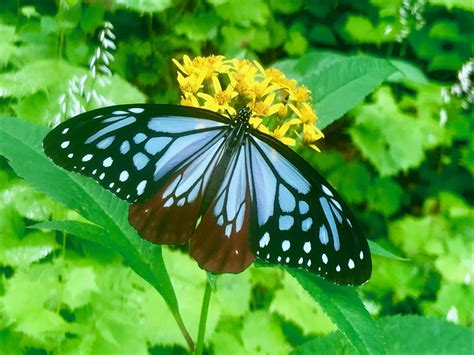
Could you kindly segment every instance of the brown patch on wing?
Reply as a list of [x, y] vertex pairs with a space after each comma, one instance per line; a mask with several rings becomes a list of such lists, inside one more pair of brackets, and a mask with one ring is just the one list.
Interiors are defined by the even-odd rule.
[[217, 218], [214, 214], [214, 208], [216, 201], [211, 205], [203, 216], [201, 222], [195, 231], [190, 241], [190, 253], [196, 260], [201, 268], [214, 273], [239, 273], [248, 267], [255, 259], [255, 257], [249, 247], [248, 241], [250, 208], [251, 206], [250, 197], [247, 190], [247, 195], [245, 201], [246, 208], [243, 225], [239, 232], [236, 232], [235, 223], [235, 217], [232, 227], [232, 232], [229, 237], [225, 237], [225, 232], [226, 222], [221, 227], [217, 222]]
[[190, 203], [186, 202], [183, 206], [176, 206], [176, 198], [170, 207], [163, 207], [166, 202], [173, 194], [163, 199], [163, 194], [169, 185], [167, 184], [151, 198], [142, 204], [132, 204], [129, 209], [128, 219], [130, 223], [138, 232], [141, 237], [154, 243], [159, 244], [182, 244], [189, 240], [193, 232], [197, 220], [202, 199], [202, 194], [198, 195], [195, 200]]

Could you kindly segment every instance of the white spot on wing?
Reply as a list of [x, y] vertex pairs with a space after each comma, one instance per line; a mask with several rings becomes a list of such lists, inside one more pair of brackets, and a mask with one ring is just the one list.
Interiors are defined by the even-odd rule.
[[113, 161], [114, 160], [110, 157], [106, 158], [103, 162], [103, 166], [106, 167], [110, 167], [112, 165]]
[[172, 204], [173, 206], [174, 200], [172, 197], [168, 199], [163, 206], [166, 207], [166, 208], [171, 206]]
[[83, 156], [82, 161], [85, 162], [90, 161], [92, 159], [93, 155], [91, 154], [87, 154]]
[[126, 140], [124, 141], [123, 141], [120, 147], [120, 152], [123, 154], [127, 154], [130, 149], [130, 143]]
[[327, 195], [333, 197], [333, 193], [324, 185], [321, 185], [323, 192]]
[[338, 201], [333, 198], [330, 199], [333, 204], [341, 211], [342, 211], [342, 207]]
[[309, 231], [312, 225], [313, 221], [311, 217], [309, 217], [304, 220], [303, 220], [301, 225], [302, 231], [306, 232]]
[[137, 144], [138, 144], [144, 141], [147, 137], [145, 134], [141, 133], [137, 133], [133, 138], [133, 141]]
[[113, 142], [115, 140], [115, 136], [111, 136], [102, 140], [96, 145], [98, 149], [105, 149], [109, 147]]
[[309, 206], [307, 202], [303, 201], [299, 201], [299, 210], [300, 214], [306, 214], [309, 210]]
[[68, 147], [70, 143], [69, 141], [65, 141], [61, 143], [61, 148], [62, 148], [64, 149]]
[[327, 264], [328, 263], [328, 259], [327, 255], [323, 253], [322, 256], [322, 260], [324, 264]]
[[326, 225], [322, 225], [319, 230], [319, 236], [320, 242], [324, 245], [326, 245], [327, 244], [329, 240], [327, 230], [325, 226]]
[[66, 134], [69, 130], [69, 128], [64, 128], [62, 132], [62, 134]]
[[307, 253], [310, 253], [311, 249], [311, 242], [307, 241], [308, 242], [305, 242], [303, 246], [303, 250]]
[[353, 269], [355, 266], [355, 264], [353, 260], [351, 259], [349, 259], [348, 264], [349, 269]]
[[288, 213], [293, 211], [295, 209], [296, 205], [296, 201], [293, 195], [283, 184], [279, 184], [279, 190], [278, 199], [280, 207], [281, 210]]
[[281, 231], [285, 231], [290, 229], [293, 225], [294, 223], [294, 219], [293, 217], [288, 215], [284, 215], [279, 217], [279, 228]]
[[291, 241], [285, 240], [282, 242], [282, 246], [281, 246], [283, 251], [285, 251], [289, 250], [291, 245], [290, 242]]
[[339, 272], [341, 271], [341, 269], [340, 265], [337, 265], [336, 267], [336, 271]]
[[232, 224], [228, 224], [225, 229], [225, 236], [229, 238], [231, 236], [232, 228]]
[[142, 108], [131, 108], [128, 110], [132, 113], [141, 113], [145, 110]]
[[129, 177], [129, 173], [128, 172], [124, 170], [125, 171], [122, 171], [119, 177], [119, 179], [121, 182], [125, 182]]
[[363, 251], [360, 251], [359, 257], [362, 261], [364, 257], [364, 255]]
[[270, 235], [267, 231], [262, 237], [259, 242], [260, 249], [265, 247], [269, 244], [270, 240]]
[[143, 169], [148, 163], [149, 161], [149, 158], [144, 154], [140, 152], [137, 152], [133, 157], [133, 162], [138, 171], [139, 170]]
[[218, 225], [222, 226], [224, 223], [224, 219], [222, 215], [218, 218], [217, 224], [218, 222]]
[[142, 195], [144, 191], [147, 184], [147, 181], [145, 180], [141, 181], [137, 186], [137, 195]]

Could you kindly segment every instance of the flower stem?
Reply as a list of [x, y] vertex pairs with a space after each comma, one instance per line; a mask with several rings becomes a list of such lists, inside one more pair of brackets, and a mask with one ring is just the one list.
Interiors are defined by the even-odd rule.
[[197, 341], [195, 355], [202, 355], [203, 351], [205, 331], [210, 300], [212, 289], [211, 285], [209, 281], [207, 281], [202, 304]]

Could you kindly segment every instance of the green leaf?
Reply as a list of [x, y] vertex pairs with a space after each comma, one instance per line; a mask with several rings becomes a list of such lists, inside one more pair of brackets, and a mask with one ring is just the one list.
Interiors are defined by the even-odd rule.
[[49, 348], [60, 342], [64, 337], [69, 328], [68, 323], [56, 313], [53, 307], [56, 301], [59, 280], [57, 270], [52, 268], [50, 264], [37, 264], [29, 268], [17, 270], [13, 276], [8, 281], [5, 294], [0, 297], [0, 307], [8, 323], [12, 324], [15, 331], [20, 332], [33, 339], [33, 343]]
[[433, 5], [437, 5], [446, 7], [447, 9], [458, 8], [463, 9], [469, 11], [474, 11], [474, 3], [470, 1], [460, 0], [429, 0], [429, 2]]
[[136, 0], [132, 1], [124, 0], [113, 0], [113, 3], [116, 8], [124, 8], [128, 9], [142, 13], [158, 13], [162, 12], [172, 6], [172, 0]]
[[260, 310], [249, 313], [244, 320], [243, 326], [241, 331], [241, 335], [246, 351], [250, 354], [282, 354], [289, 352], [290, 348], [280, 327], [276, 317], [262, 310]]
[[327, 45], [336, 46], [338, 41], [332, 30], [329, 26], [322, 24], [314, 24], [311, 29], [308, 35], [309, 39], [317, 43], [321, 43]]
[[[384, 337], [385, 349], [388, 354], [472, 354], [472, 339], [474, 335], [474, 331], [466, 327], [458, 326], [445, 321], [412, 315], [406, 316], [394, 316], [381, 319], [377, 323]], [[337, 334], [333, 334], [312, 340], [300, 346], [293, 351], [292, 355], [314, 354], [327, 353], [335, 353], [356, 354], [357, 352], [348, 347], [347, 341]]]
[[426, 84], [429, 82], [428, 79], [421, 69], [420, 69], [415, 65], [407, 61], [402, 60], [398, 59], [391, 59], [390, 61], [399, 71], [391, 75], [388, 79], [388, 81], [393, 82], [403, 82], [407, 81], [416, 83], [421, 84]]
[[248, 312], [251, 295], [250, 272], [247, 270], [239, 274], [223, 274], [216, 277], [216, 291], [214, 294], [216, 299], [222, 306], [222, 313], [226, 315], [237, 316], [242, 316]]
[[387, 178], [378, 178], [373, 182], [371, 186], [368, 190], [368, 207], [373, 210], [380, 212], [388, 218], [400, 209], [402, 195], [403, 191], [401, 187], [398, 183], [391, 179]]
[[287, 55], [293, 56], [302, 55], [306, 50], [308, 46], [308, 42], [304, 35], [300, 32], [295, 30], [289, 32], [287, 40], [285, 41], [284, 50], [289, 54]]
[[337, 332], [326, 336], [321, 336], [302, 344], [294, 349], [290, 354], [293, 355], [302, 355], [325, 354], [342, 354], [347, 355], [352, 353], [356, 354], [357, 352], [353, 350], [348, 342], [341, 334]]
[[59, 248], [59, 245], [56, 243], [54, 233], [33, 232], [35, 233], [29, 233], [27, 236], [11, 246], [2, 245], [2, 249], [0, 252], [0, 260], [3, 264], [22, 268], [26, 268], [32, 263], [43, 259]]
[[472, 354], [472, 339], [474, 339], [474, 330], [466, 327], [458, 326], [448, 322], [441, 320], [425, 318], [419, 316], [411, 315], [409, 316], [394, 316], [383, 319], [378, 322], [383, 333], [387, 349], [387, 353], [423, 353], [430, 354], [434, 353], [457, 354]]
[[361, 56], [341, 59], [326, 67], [321, 71], [308, 76], [303, 82], [312, 92], [316, 110], [319, 117], [318, 126], [323, 128], [342, 116], [362, 100], [387, 78], [398, 70], [387, 60]]
[[111, 248], [111, 245], [109, 244], [110, 238], [107, 231], [100, 227], [89, 223], [85, 223], [77, 221], [66, 221], [47, 221], [35, 224], [28, 228], [39, 229], [56, 230], [70, 234], [92, 242], [97, 243], [107, 248]]
[[290, 78], [299, 81], [308, 76], [320, 72], [325, 68], [346, 57], [340, 53], [329, 51], [312, 51], [303, 55], [298, 59], [288, 59], [279, 61], [274, 64], [275, 67], [281, 70]]
[[471, 325], [473, 320], [472, 307], [472, 285], [444, 282], [443, 282], [436, 295], [436, 300], [434, 303], [428, 302], [424, 302], [422, 306], [425, 313], [435, 317], [444, 319], [449, 317], [450, 320], [456, 323]]
[[219, 19], [215, 14], [211, 13], [206, 13], [201, 12], [194, 14], [186, 13], [182, 18], [178, 24], [174, 27], [175, 32], [180, 35], [185, 35], [189, 40], [194, 41], [203, 41], [210, 40], [216, 37], [218, 29]]
[[417, 299], [423, 291], [428, 281], [428, 271], [419, 269], [414, 261], [405, 262], [374, 256], [373, 263], [377, 266], [373, 270], [371, 281], [364, 286], [364, 290], [368, 292], [373, 292], [379, 295], [388, 295], [394, 303], [403, 301], [406, 299]]
[[382, 337], [375, 323], [372, 319], [359, 298], [355, 289], [347, 286], [339, 286], [328, 282], [315, 275], [305, 271], [292, 269], [286, 269], [303, 287], [308, 293], [321, 307], [340, 331], [347, 339], [357, 352], [362, 353], [380, 354], [384, 353]]
[[1, 138], [0, 154], [6, 157], [17, 174], [25, 179], [37, 189], [49, 195], [69, 208], [76, 210], [89, 220], [101, 226], [108, 231], [108, 243], [122, 254], [127, 262], [135, 271], [152, 285], [163, 297], [175, 316], [179, 316], [179, 312], [176, 297], [161, 255], [161, 247], [145, 241], [139, 237], [137, 233], [128, 223], [127, 211], [128, 205], [100, 187], [97, 183], [77, 174], [68, 172], [54, 165], [44, 154], [42, 150], [42, 140], [47, 131], [45, 127], [35, 126], [19, 120], [10, 118], [1, 118]]
[[96, 276], [94, 270], [91, 266], [77, 266], [68, 271], [65, 276], [64, 289], [63, 288], [62, 301], [72, 310], [81, 307], [89, 303], [92, 293], [95, 293], [99, 291], [96, 281]]
[[301, 328], [305, 335], [312, 334], [327, 334], [337, 329], [321, 308], [302, 287], [294, 278], [290, 277], [285, 273], [282, 282], [284, 287], [279, 289], [275, 292], [273, 300], [270, 306], [270, 311], [276, 313]]
[[62, 208], [42, 193], [36, 191], [30, 186], [23, 181], [19, 181], [12, 184], [7, 188], [0, 192], [0, 200], [3, 203], [10, 204], [17, 209], [18, 212], [27, 219], [38, 221], [48, 219], [53, 213], [55, 211]]
[[241, 0], [239, 1], [229, 1], [216, 6], [215, 9], [216, 13], [223, 19], [232, 24], [238, 24], [248, 28], [252, 24], [265, 25], [270, 15], [270, 11], [266, 2], [262, 0]]
[[371, 253], [377, 255], [396, 260], [405, 261], [409, 259], [403, 258], [389, 251], [381, 246], [377, 243], [371, 240], [367, 240], [370, 248]]
[[441, 216], [430, 216], [418, 218], [408, 215], [400, 219], [392, 222], [388, 226], [388, 233], [389, 237], [395, 244], [405, 251], [407, 255], [414, 256], [423, 252], [429, 255], [443, 255], [445, 251], [444, 244], [446, 237], [450, 235], [449, 228], [449, 223]]
[[350, 128], [349, 132], [354, 142], [359, 148], [364, 156], [372, 163], [382, 176], [393, 175], [401, 171], [405, 171], [420, 164], [424, 155], [424, 141], [426, 132], [419, 128], [425, 124], [414, 117], [401, 111], [396, 102], [389, 87], [383, 87], [374, 94], [375, 103], [359, 106], [353, 113], [356, 118], [355, 125]]

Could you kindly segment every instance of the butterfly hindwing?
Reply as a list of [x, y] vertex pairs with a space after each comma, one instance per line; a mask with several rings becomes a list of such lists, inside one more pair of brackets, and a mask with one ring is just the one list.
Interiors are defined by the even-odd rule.
[[334, 282], [342, 284], [361, 284], [370, 277], [371, 269], [370, 252], [362, 231], [349, 209], [332, 187], [301, 158], [285, 146], [267, 136], [257, 134], [252, 138], [251, 153], [251, 166], [255, 190], [260, 192], [256, 197], [256, 215], [251, 227], [250, 245], [257, 258], [270, 262], [295, 267], [304, 268]]
[[84, 113], [62, 123], [49, 133], [44, 140], [44, 148], [46, 153], [57, 165], [93, 178], [105, 188], [111, 191], [121, 198], [131, 202], [139, 202], [146, 201], [168, 181], [169, 177], [174, 175], [176, 170], [183, 166], [210, 147], [211, 143], [218, 140], [228, 127], [222, 116], [206, 110], [172, 105], [120, 105], [95, 110]]
[[131, 205], [129, 211], [129, 220], [142, 237], [155, 243], [164, 244], [180, 244], [185, 242], [192, 236], [200, 211], [204, 192], [208, 185], [210, 176], [222, 153], [224, 144], [224, 138], [220, 137], [207, 147], [204, 152], [189, 160], [187, 164], [177, 170], [157, 193], [145, 202]]
[[190, 253], [198, 262], [201, 267], [209, 271], [216, 273], [228, 272], [235, 273], [241, 272], [256, 259], [250, 249], [248, 240], [250, 215], [255, 207], [252, 201], [253, 192], [251, 190], [248, 161], [249, 157], [247, 145], [243, 145], [232, 155], [221, 183], [219, 185], [214, 198], [203, 215], [198, 226], [191, 239], [191, 246]]

